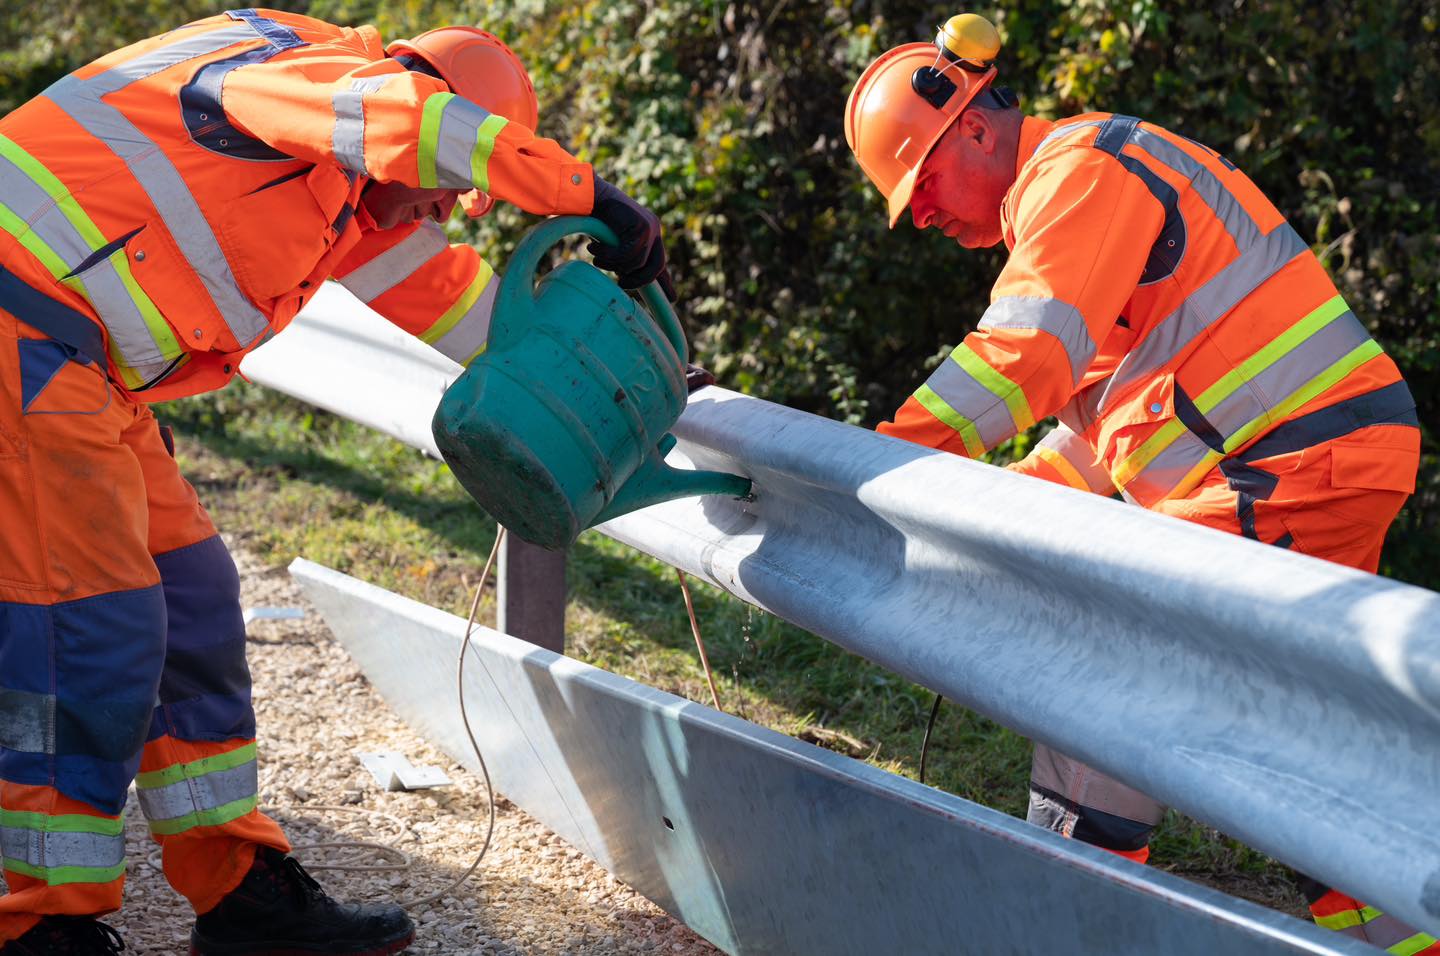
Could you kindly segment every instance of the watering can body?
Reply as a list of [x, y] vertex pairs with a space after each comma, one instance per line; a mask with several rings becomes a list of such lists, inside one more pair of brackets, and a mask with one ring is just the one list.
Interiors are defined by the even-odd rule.
[[672, 497], [718, 493], [742, 496], [750, 492], [748, 479], [711, 472], [677, 470], [664, 464], [661, 446], [687, 402], [685, 341], [670, 305], [654, 283], [642, 290], [648, 310], [588, 262], [568, 261], [534, 281], [542, 256], [560, 240], [582, 232], [608, 242], [615, 238], [598, 219], [561, 217], [541, 223], [521, 241], [497, 292], [487, 347], [446, 391], [432, 420], [432, 430], [442, 455], [462, 485], [501, 524], [527, 541], [551, 549], [565, 548], [590, 525]]

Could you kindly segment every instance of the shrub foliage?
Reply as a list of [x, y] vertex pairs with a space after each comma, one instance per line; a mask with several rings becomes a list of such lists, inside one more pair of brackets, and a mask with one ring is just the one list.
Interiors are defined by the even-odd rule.
[[[928, 37], [957, 8], [908, 0], [765, 0], [448, 0], [295, 0], [286, 6], [347, 23], [374, 22], [388, 38], [449, 22], [479, 23], [512, 43], [531, 67], [542, 102], [542, 131], [577, 150], [604, 174], [662, 214], [696, 354], [728, 385], [819, 413], [869, 425], [889, 413], [981, 315], [1004, 250], [968, 254], [940, 236], [885, 226], [882, 202], [856, 169], [842, 138], [844, 99], [865, 63], [892, 44]], [[1387, 573], [1440, 588], [1440, 159], [1440, 16], [1431, 5], [1398, 0], [1318, 5], [1297, 0], [1213, 1], [1177, 8], [1151, 0], [1017, 0], [1002, 9], [972, 8], [995, 19], [1005, 40], [1000, 73], [1028, 111], [1053, 118], [1096, 109], [1137, 114], [1217, 148], [1254, 178], [1321, 256], [1350, 304], [1403, 367], [1420, 404], [1427, 448], [1418, 491], [1391, 535]], [[0, 16], [0, 110], [9, 109], [59, 75], [115, 45], [218, 8], [216, 4], [68, 0]], [[507, 209], [479, 225], [478, 237], [500, 260], [525, 226], [525, 217]]]

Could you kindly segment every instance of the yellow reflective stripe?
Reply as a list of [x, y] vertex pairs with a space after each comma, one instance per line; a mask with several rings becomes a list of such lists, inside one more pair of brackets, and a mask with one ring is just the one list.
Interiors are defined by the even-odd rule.
[[[1218, 380], [1194, 399], [1194, 403], [1201, 414], [1207, 414], [1256, 375], [1273, 365], [1325, 326], [1348, 311], [1342, 296], [1337, 295], [1314, 310]], [[1226, 439], [1224, 446], [1229, 453], [1245, 443], [1267, 424], [1281, 420], [1366, 360], [1351, 363], [1338, 375], [1331, 374], [1358, 353], [1369, 350], [1366, 359], [1381, 351], [1377, 343], [1371, 339], [1312, 380], [1281, 403], [1242, 427]], [[1112, 470], [1112, 477], [1117, 487], [1124, 487], [1188, 429], [1178, 418], [1164, 424], [1123, 461]], [[1203, 473], [1222, 456], [1207, 455], [1204, 469], [1198, 466], [1189, 474]], [[1313, 387], [1322, 380], [1328, 384], [1320, 388]], [[1298, 401], [1292, 401], [1298, 396], [1305, 396]]]
[[1383, 353], [1381, 346], [1372, 338], [1354, 349], [1298, 390], [1285, 399], [1269, 413], [1258, 417], [1236, 431], [1224, 444], [1227, 453], [1231, 452], [1245, 444], [1268, 424], [1287, 417], [1297, 409], [1340, 381], [1362, 364]]
[[430, 189], [436, 187], [437, 179], [436, 161], [441, 121], [445, 107], [456, 95], [452, 93], [436, 93], [426, 98], [423, 107], [417, 154], [419, 188]]
[[49, 815], [36, 812], [0, 810], [0, 826], [43, 832], [70, 833], [88, 833], [106, 836], [119, 836], [123, 833], [124, 823], [121, 817], [99, 817], [81, 814], [63, 814]]
[[3, 205], [0, 205], [0, 227], [9, 233], [37, 258], [56, 279], [60, 280], [70, 271], [68, 264], [33, 232], [28, 224]]
[[42, 867], [33, 865], [21, 860], [6, 858], [4, 862], [4, 869], [16, 872], [33, 879], [44, 881], [48, 886], [71, 885], [79, 883], [103, 884], [118, 879], [125, 871], [125, 862], [109, 867], [92, 867], [76, 866]]
[[1314, 922], [1320, 927], [1336, 931], [1361, 926], [1385, 914], [1375, 908], [1368, 905], [1359, 910], [1350, 909], [1326, 916], [1313, 916]]
[[929, 413], [955, 431], [961, 436], [968, 455], [973, 458], [978, 458], [985, 453], [985, 448], [973, 423], [956, 411], [928, 385], [922, 385], [914, 394], [915, 398]]
[[1006, 403], [1018, 431], [1024, 431], [1036, 423], [1025, 395], [1019, 385], [995, 369], [963, 342], [952, 354], [951, 358], [985, 388]]
[[164, 820], [149, 820], [148, 825], [153, 834], [171, 835], [201, 826], [220, 826], [246, 815], [258, 806], [258, 796], [251, 795], [213, 809], [198, 810], [180, 817]]
[[1061, 474], [1068, 485], [1077, 489], [1085, 491], [1090, 491], [1088, 483], [1074, 466], [1058, 451], [1050, 447], [1041, 445], [1036, 447], [1033, 453]]
[[45, 167], [7, 137], [0, 136], [0, 153], [23, 171], [37, 185], [56, 202], [57, 206], [90, 246], [92, 250], [102, 247], [107, 241], [64, 184]]
[[1186, 431], [1186, 426], [1178, 419], [1171, 419], [1165, 423], [1135, 451], [1111, 471], [1112, 479], [1117, 487], [1123, 488], [1146, 467], [1177, 438]]
[[499, 135], [508, 122], [506, 118], [492, 114], [483, 121], [478, 129], [476, 142], [471, 155], [471, 175], [473, 184], [480, 190], [488, 192], [490, 187], [488, 169], [488, 163]]
[[1283, 357], [1322, 328], [1349, 310], [1341, 296], [1337, 295], [1290, 327], [1265, 346], [1242, 362], [1194, 399], [1195, 404], [1202, 414], [1207, 413], [1251, 379]]
[[1440, 941], [1428, 934], [1421, 932], [1407, 939], [1388, 947], [1386, 951], [1397, 956], [1414, 956]]
[[[105, 246], [108, 240], [63, 183], [41, 163], [12, 140], [0, 134], [0, 154], [12, 162], [49, 196], [93, 251]], [[178, 355], [184, 350], [156, 306], [134, 278], [128, 259], [122, 247], [108, 257], [146, 324], [147, 330], [162, 354], [168, 358]], [[79, 277], [65, 278], [71, 270], [35, 236], [34, 240], [60, 264], [60, 270], [37, 254], [55, 277], [73, 288], [78, 285], [79, 291], [89, 299]], [[19, 240], [35, 252], [24, 236], [16, 235]], [[117, 354], [112, 348], [110, 357], [116, 358]]]
[[488, 342], [481, 346], [477, 351], [462, 362], [462, 366], [468, 367], [473, 361], [481, 355], [484, 354], [488, 347]]
[[188, 778], [193, 778], [217, 771], [232, 769], [256, 759], [257, 747], [256, 743], [249, 743], [234, 750], [182, 764], [174, 764], [158, 770], [136, 774], [135, 781], [137, 787], [150, 789], [166, 786]]
[[493, 268], [482, 259], [481, 264], [475, 278], [458, 299], [441, 317], [438, 321], [418, 337], [427, 344], [433, 344], [453, 329], [473, 304], [477, 301], [493, 275]]

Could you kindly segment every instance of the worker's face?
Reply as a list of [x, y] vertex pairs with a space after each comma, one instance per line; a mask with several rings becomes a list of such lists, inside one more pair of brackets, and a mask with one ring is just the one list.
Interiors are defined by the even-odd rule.
[[916, 229], [936, 228], [965, 248], [981, 248], [995, 245], [1002, 240], [1001, 207], [1005, 193], [1014, 179], [1013, 156], [1003, 160], [998, 129], [984, 110], [967, 110], [945, 133], [922, 165], [909, 209]]
[[442, 223], [450, 217], [461, 191], [447, 189], [426, 189], [411, 187], [396, 182], [384, 183], [372, 180], [363, 190], [361, 202], [379, 228], [387, 229], [429, 218]]

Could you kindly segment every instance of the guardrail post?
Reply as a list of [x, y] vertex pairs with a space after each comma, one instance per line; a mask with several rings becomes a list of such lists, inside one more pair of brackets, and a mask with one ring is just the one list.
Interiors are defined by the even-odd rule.
[[498, 559], [497, 600], [497, 630], [558, 653], [564, 654], [566, 590], [565, 577], [566, 553], [549, 551], [528, 543], [511, 534], [507, 534]]

